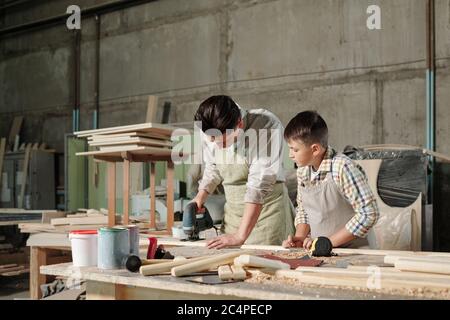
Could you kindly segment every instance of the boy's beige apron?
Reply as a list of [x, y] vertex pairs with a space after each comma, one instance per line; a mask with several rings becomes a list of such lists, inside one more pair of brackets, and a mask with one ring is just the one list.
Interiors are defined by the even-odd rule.
[[[287, 188], [283, 182], [277, 182], [274, 186], [272, 193], [268, 195], [264, 201], [262, 209], [256, 224], [245, 243], [247, 244], [270, 245], [281, 245], [282, 241], [286, 239], [289, 234], [294, 234], [294, 213], [292, 204], [288, 196]], [[220, 174], [223, 179], [222, 184], [224, 188], [226, 200], [224, 211], [224, 218], [222, 228], [223, 232], [230, 234], [235, 233], [239, 227], [244, 213], [245, 203], [244, 199], [247, 188], [246, 186], [249, 173], [249, 165], [246, 159], [236, 153], [231, 154], [235, 157], [233, 162], [216, 161], [216, 166]], [[216, 152], [216, 159], [225, 156], [226, 150]]]
[[[303, 186], [299, 186], [299, 190], [303, 207], [307, 214], [311, 230], [311, 239], [321, 236], [329, 237], [339, 230], [343, 228], [350, 219], [355, 215], [355, 211], [339, 190], [332, 178], [331, 172], [329, 172], [324, 180], [315, 185]], [[358, 238], [342, 247], [349, 247], [356, 248], [369, 245], [366, 239]]]

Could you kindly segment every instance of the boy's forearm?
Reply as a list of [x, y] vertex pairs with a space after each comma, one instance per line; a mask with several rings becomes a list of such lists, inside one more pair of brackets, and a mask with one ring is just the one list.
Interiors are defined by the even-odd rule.
[[299, 238], [303, 240], [309, 235], [310, 231], [310, 226], [309, 224], [305, 224], [301, 223], [296, 225], [296, 230], [295, 237]]
[[329, 238], [333, 246], [334, 247], [338, 247], [343, 245], [357, 238], [356, 236], [351, 233], [344, 227], [335, 233], [330, 237]]

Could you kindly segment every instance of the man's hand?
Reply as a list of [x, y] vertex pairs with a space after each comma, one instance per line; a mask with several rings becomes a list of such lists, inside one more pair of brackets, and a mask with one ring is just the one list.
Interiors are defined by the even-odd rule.
[[204, 190], [200, 190], [196, 196], [192, 201], [193, 202], [194, 202], [197, 204], [198, 212], [201, 213], [205, 211], [203, 205], [206, 200], [208, 196], [208, 193]]
[[244, 240], [240, 238], [235, 234], [227, 234], [220, 236], [213, 239], [207, 242], [207, 245], [208, 249], [219, 249], [231, 246], [239, 246], [243, 244], [245, 240]]
[[300, 237], [289, 235], [287, 240], [284, 240], [282, 244], [282, 245], [284, 248], [301, 247], [299, 248], [303, 247], [304, 238], [302, 237]]

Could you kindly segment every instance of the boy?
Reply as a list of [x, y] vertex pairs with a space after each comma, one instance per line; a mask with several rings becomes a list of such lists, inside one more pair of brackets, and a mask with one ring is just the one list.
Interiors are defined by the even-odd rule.
[[325, 240], [326, 246], [333, 247], [360, 247], [368, 244], [365, 238], [378, 219], [379, 213], [375, 198], [370, 188], [363, 169], [345, 155], [339, 154], [328, 145], [328, 129], [324, 119], [315, 111], [306, 111], [298, 114], [291, 120], [285, 129], [284, 136], [289, 146], [289, 157], [298, 164], [297, 177], [298, 181], [297, 210], [295, 221], [296, 231], [295, 236], [290, 236], [283, 243], [283, 247], [301, 247], [310, 250], [315, 239]]

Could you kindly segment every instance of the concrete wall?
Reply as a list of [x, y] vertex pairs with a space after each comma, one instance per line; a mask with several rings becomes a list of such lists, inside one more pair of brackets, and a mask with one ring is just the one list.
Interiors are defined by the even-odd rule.
[[[285, 124], [298, 112], [307, 109], [315, 109], [322, 113], [330, 127], [332, 144], [341, 150], [344, 146], [377, 143], [398, 143], [425, 146], [425, 2], [420, 0], [177, 0], [163, 0], [101, 16], [100, 127], [143, 122], [149, 93], [159, 95], [161, 104], [169, 100], [174, 107], [171, 114], [171, 122], [191, 121], [198, 103], [210, 95], [220, 93], [230, 94], [241, 106], [248, 108], [266, 108], [277, 114]], [[43, 140], [59, 151], [63, 149], [63, 133], [72, 131], [72, 109], [74, 96], [73, 75], [73, 33], [61, 25], [27, 34], [5, 38], [0, 43], [0, 136], [7, 135], [13, 115], [25, 114], [24, 140]], [[437, 112], [437, 150], [450, 155], [450, 0], [436, 0]], [[94, 104], [95, 24], [94, 19], [83, 19], [82, 25], [81, 86], [81, 129], [91, 129]], [[67, 6], [76, 2], [83, 8], [107, 1], [78, 1], [54, 0], [18, 8], [0, 18], [2, 28], [64, 13]], [[382, 30], [368, 30], [366, 26], [367, 8], [371, 3], [381, 6]]]

